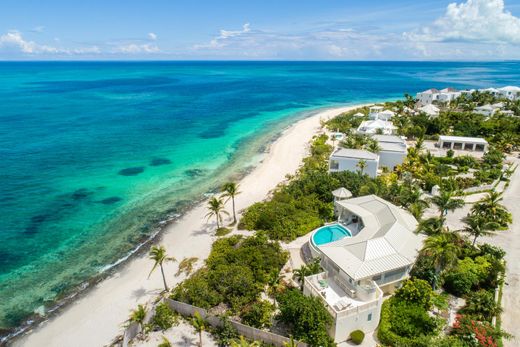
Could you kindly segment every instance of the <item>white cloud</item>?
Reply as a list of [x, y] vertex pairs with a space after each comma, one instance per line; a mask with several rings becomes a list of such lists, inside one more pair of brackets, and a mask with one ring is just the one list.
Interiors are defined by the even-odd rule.
[[211, 40], [209, 44], [203, 44], [194, 46], [197, 48], [220, 48], [226, 46], [229, 39], [243, 35], [251, 32], [250, 23], [245, 23], [242, 28], [242, 30], [228, 30], [220, 29], [220, 35]]
[[147, 34], [149, 35], [147, 35], [150, 40], [155, 41], [157, 40], [157, 35], [155, 33], [151, 32], [149, 33]]
[[44, 32], [45, 28], [45, 26], [38, 26], [34, 27], [31, 31], [31, 32], [40, 33]]
[[27, 54], [57, 53], [61, 53], [59, 49], [51, 46], [45, 45], [41, 45], [29, 40], [24, 39], [22, 35], [19, 31], [15, 30], [11, 30], [6, 33], [0, 36], [0, 51], [15, 52], [19, 52]]
[[141, 44], [129, 43], [131, 44], [122, 45], [115, 48], [113, 52], [116, 53], [134, 54], [145, 53], [156, 53], [160, 52], [160, 50], [158, 46], [153, 44]]
[[417, 31], [404, 33], [405, 38], [412, 41], [423, 42], [439, 42], [460, 41], [515, 44], [520, 43], [520, 18], [516, 17], [505, 9], [505, 5], [503, 0], [467, 0], [466, 2], [458, 4], [454, 3], [449, 4], [444, 15], [431, 25]]

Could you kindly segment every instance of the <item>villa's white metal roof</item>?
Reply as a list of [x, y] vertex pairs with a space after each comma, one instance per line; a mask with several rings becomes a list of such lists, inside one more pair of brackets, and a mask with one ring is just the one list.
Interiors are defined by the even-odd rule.
[[358, 280], [369, 277], [388, 271], [404, 267], [413, 264], [422, 245], [423, 237], [415, 233], [417, 222], [410, 213], [374, 195], [360, 197], [336, 202], [338, 206], [356, 215], [362, 219], [364, 227], [357, 235], [319, 246], [320, 251], [353, 279]]
[[379, 146], [382, 152], [383, 151], [388, 152], [392, 152], [407, 153], [407, 148], [405, 144], [396, 143], [388, 142], [379, 142]]
[[394, 135], [375, 134], [371, 136], [371, 137], [380, 143], [384, 142], [389, 143], [394, 143], [405, 144], [405, 139], [404, 141], [401, 137]]
[[331, 157], [352, 158], [357, 159], [372, 160], [376, 160], [378, 159], [378, 155], [374, 153], [365, 150], [353, 149], [341, 148], [332, 154]]
[[419, 108], [419, 111], [423, 112], [430, 115], [436, 115], [438, 114], [440, 110], [435, 105], [429, 104]]
[[484, 139], [482, 138], [472, 137], [454, 136], [450, 136], [442, 135], [440, 136], [439, 137], [439, 141], [460, 142], [468, 143], [487, 144], [489, 143]]

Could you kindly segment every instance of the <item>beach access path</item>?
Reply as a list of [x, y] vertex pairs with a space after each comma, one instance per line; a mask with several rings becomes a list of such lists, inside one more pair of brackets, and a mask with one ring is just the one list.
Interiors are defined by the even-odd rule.
[[[69, 305], [57, 316], [41, 324], [31, 332], [13, 342], [13, 346], [52, 346], [60, 347], [70, 346], [81, 347], [101, 346], [109, 344], [116, 336], [122, 333], [124, 324], [130, 313], [139, 304], [144, 304], [153, 300], [161, 291], [163, 287], [160, 271], [156, 271], [149, 276], [153, 263], [144, 254], [134, 258], [122, 266], [112, 275], [98, 284], [77, 300]], [[296, 123], [287, 129], [283, 133], [271, 146], [263, 161], [248, 175], [240, 183], [241, 194], [236, 199], [237, 211], [266, 198], [271, 190], [286, 179], [286, 175], [295, 173], [310, 150], [308, 144], [313, 135], [320, 131], [320, 120], [329, 118], [363, 105], [326, 109]], [[169, 225], [158, 243], [165, 246], [169, 255], [174, 257], [179, 261], [187, 257], [197, 257], [200, 265], [208, 255], [215, 238], [214, 234], [215, 228], [213, 221], [208, 222], [205, 217], [207, 213], [206, 202], [202, 202], [188, 212], [176, 222]], [[165, 264], [165, 270], [169, 286], [173, 287], [182, 280], [183, 276], [175, 277], [178, 263]]]

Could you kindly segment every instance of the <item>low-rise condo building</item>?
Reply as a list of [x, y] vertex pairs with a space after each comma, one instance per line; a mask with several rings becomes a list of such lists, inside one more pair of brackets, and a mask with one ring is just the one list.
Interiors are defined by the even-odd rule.
[[440, 90], [434, 89], [430, 89], [416, 94], [416, 98], [420, 105], [427, 105], [431, 104], [435, 102], [448, 103], [454, 100], [460, 96], [461, 92], [453, 88], [447, 88]]
[[[365, 150], [341, 148], [332, 153], [329, 159], [329, 172], [339, 172], [343, 171], [362, 172], [372, 177], [376, 177], [379, 163], [379, 156], [376, 154]], [[360, 164], [361, 161], [365, 164]]]
[[369, 113], [368, 115], [370, 120], [379, 120], [388, 121], [395, 116], [395, 112], [394, 112], [390, 110], [384, 110], [384, 106], [373, 106], [369, 108]]
[[422, 246], [423, 237], [415, 233], [417, 222], [410, 213], [374, 195], [370, 195], [357, 198], [335, 201], [335, 209], [337, 216], [337, 222], [317, 229], [312, 233], [309, 243], [311, 254], [315, 257], [320, 257], [324, 272], [304, 278], [304, 294], [319, 297], [334, 320], [329, 332], [337, 343], [347, 340], [351, 332], [358, 329], [367, 333], [376, 329], [379, 322], [384, 293], [393, 293], [408, 276]]
[[512, 86], [506, 86], [508, 87], [499, 88], [499, 95], [503, 97], [513, 101], [515, 100], [519, 100], [520, 98], [520, 87]]
[[487, 151], [488, 147], [488, 143], [485, 139], [481, 138], [472, 137], [452, 136], [446, 136], [440, 135], [438, 143], [439, 148], [443, 149], [460, 150], [472, 151], [483, 152]]

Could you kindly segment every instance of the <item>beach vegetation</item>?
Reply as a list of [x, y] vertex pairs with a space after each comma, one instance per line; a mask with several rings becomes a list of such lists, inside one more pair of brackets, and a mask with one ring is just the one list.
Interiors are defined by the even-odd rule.
[[273, 278], [274, 274], [278, 274], [288, 258], [287, 253], [283, 251], [278, 242], [269, 240], [265, 234], [258, 232], [255, 236], [245, 237], [238, 235], [219, 239], [213, 243], [211, 252], [205, 263], [204, 267], [194, 273], [175, 288], [172, 295], [173, 299], [207, 309], [214, 307], [220, 304], [225, 304], [233, 313], [238, 314], [247, 306], [257, 301], [261, 293]]
[[267, 301], [263, 300], [259, 300], [247, 306], [243, 309], [240, 315], [243, 322], [248, 325], [260, 329], [269, 328], [273, 324], [272, 319], [275, 308], [273, 304]]
[[136, 309], [132, 311], [128, 320], [131, 323], [137, 323], [141, 328], [141, 330], [144, 330], [144, 321], [146, 317], [147, 313], [147, 309], [145, 305], [139, 304]]
[[289, 327], [290, 333], [295, 338], [313, 346], [335, 346], [334, 342], [328, 334], [328, 329], [332, 323], [332, 318], [322, 303], [319, 298], [306, 296], [300, 291], [296, 289], [288, 289], [277, 297], [279, 304], [279, 312], [278, 319]]
[[163, 331], [168, 329], [175, 325], [179, 325], [179, 319], [177, 314], [169, 307], [167, 303], [163, 302], [155, 307], [155, 314], [151, 320], [150, 325], [152, 330], [161, 330]]
[[219, 229], [220, 228], [222, 224], [223, 214], [228, 215], [230, 214], [225, 210], [224, 202], [222, 198], [217, 197], [213, 197], [208, 201], [208, 204], [207, 208], [209, 212], [206, 214], [206, 218], [216, 217], [215, 218], [217, 229]]
[[195, 265], [199, 259], [196, 257], [188, 257], [190, 258], [185, 258], [181, 260], [179, 264], [177, 273], [174, 275], [177, 277], [183, 274], [187, 276], [191, 274], [193, 270]]
[[237, 223], [236, 213], [235, 202], [235, 197], [240, 193], [238, 184], [234, 182], [228, 182], [223, 185], [222, 190], [222, 197], [226, 199], [225, 202], [231, 200], [232, 202], [233, 224]]
[[160, 347], [171, 347], [173, 346], [169, 340], [164, 336], [162, 336], [162, 342], [157, 346]]
[[198, 342], [199, 347], [202, 347], [202, 333], [208, 328], [208, 324], [198, 311], [195, 311], [195, 312], [191, 320], [191, 323], [199, 337], [199, 344]]
[[215, 233], [216, 236], [220, 237], [228, 235], [231, 231], [231, 229], [225, 227], [221, 227], [217, 229]]
[[231, 345], [231, 341], [237, 339], [239, 335], [237, 331], [232, 324], [227, 315], [221, 315], [220, 320], [221, 324], [214, 330], [213, 334], [216, 338], [218, 346], [222, 347]]
[[249, 341], [242, 336], [241, 335], [239, 339], [232, 340], [230, 346], [233, 347], [260, 347], [261, 345], [261, 343], [257, 341]]
[[165, 247], [161, 245], [162, 246], [152, 246], [149, 253], [149, 258], [155, 262], [150, 272], [148, 278], [159, 266], [161, 273], [162, 277], [165, 291], [168, 292], [169, 290], [166, 280], [163, 265], [165, 262], [172, 261], [176, 261], [175, 257], [170, 257], [167, 255]]

